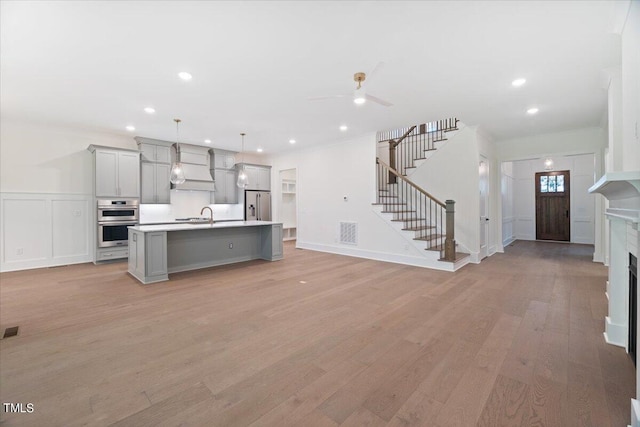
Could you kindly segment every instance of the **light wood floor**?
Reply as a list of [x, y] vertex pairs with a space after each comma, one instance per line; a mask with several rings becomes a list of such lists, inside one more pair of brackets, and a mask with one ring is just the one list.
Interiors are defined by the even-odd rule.
[[2, 426], [77, 426], [81, 425], [152, 426], [476, 426], [626, 426], [630, 421], [630, 401], [635, 389], [635, 370], [624, 349], [603, 343], [606, 268], [591, 262], [592, 246], [517, 241], [504, 253], [451, 273], [295, 249], [290, 243], [285, 246], [285, 260], [273, 263], [260, 261], [172, 275], [169, 282], [143, 286], [127, 275], [125, 263], [96, 266], [92, 264], [1, 274], [0, 327], [20, 326], [20, 335], [0, 341], [0, 401], [34, 403], [34, 414], [2, 414]]

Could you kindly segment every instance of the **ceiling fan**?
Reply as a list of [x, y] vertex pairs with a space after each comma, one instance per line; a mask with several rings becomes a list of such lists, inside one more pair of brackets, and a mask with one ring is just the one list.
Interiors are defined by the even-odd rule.
[[[367, 76], [365, 72], [358, 72], [354, 74], [354, 80], [357, 84], [357, 86], [352, 94], [347, 94], [306, 98], [313, 101], [337, 98], [351, 97], [353, 98], [353, 102], [359, 105], [366, 103], [366, 101], [371, 101], [386, 107], [392, 106], [393, 104], [387, 101], [369, 94], [366, 92], [364, 82]], [[369, 83], [375, 74], [384, 64], [383, 62], [379, 62], [369, 76]]]

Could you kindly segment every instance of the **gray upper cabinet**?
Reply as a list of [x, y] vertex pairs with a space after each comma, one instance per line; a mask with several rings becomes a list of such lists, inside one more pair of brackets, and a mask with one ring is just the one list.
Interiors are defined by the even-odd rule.
[[218, 149], [212, 149], [212, 173], [215, 178], [215, 191], [212, 193], [211, 202], [215, 204], [238, 204], [238, 189], [236, 186], [236, 180], [237, 178], [235, 166], [235, 152]]
[[139, 137], [135, 137], [141, 153], [140, 161], [141, 188], [140, 203], [145, 204], [166, 204], [170, 203], [170, 181], [171, 159], [171, 142]]
[[170, 164], [171, 160], [170, 151], [170, 146], [165, 146], [157, 145], [149, 143], [139, 143], [141, 154], [141, 161], [151, 162], [162, 163]]
[[162, 163], [141, 162], [141, 196], [140, 203], [145, 204], [166, 204], [170, 203], [170, 165]]
[[[271, 167], [262, 165], [252, 165], [246, 164], [244, 165], [248, 180], [248, 185], [247, 189], [252, 190], [270, 191], [271, 189], [270, 181], [271, 173]], [[242, 168], [242, 164], [238, 164], [238, 168]]]
[[230, 170], [224, 169], [215, 169], [215, 192], [212, 193], [212, 203], [217, 204], [238, 204], [238, 189], [236, 186], [236, 182], [237, 176], [234, 168]]
[[95, 193], [96, 197], [115, 197], [138, 198], [140, 195], [140, 172], [139, 153], [135, 151], [114, 149], [109, 147], [91, 146], [88, 148], [94, 153], [95, 167]]

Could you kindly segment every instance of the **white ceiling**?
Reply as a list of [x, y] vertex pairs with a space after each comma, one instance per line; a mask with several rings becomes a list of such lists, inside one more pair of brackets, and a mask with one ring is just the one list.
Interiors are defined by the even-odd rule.
[[[213, 146], [239, 150], [241, 131], [247, 132], [246, 149], [264, 148], [267, 154], [291, 149], [288, 139], [297, 139], [296, 148], [332, 142], [360, 134], [455, 116], [467, 124], [480, 126], [497, 139], [599, 125], [606, 108], [606, 93], [602, 84], [602, 70], [620, 63], [619, 37], [611, 33], [619, 3], [591, 1], [479, 1], [269, 2], [139, 1], [69, 2], [1, 1], [1, 105], [3, 118], [76, 126], [126, 135], [125, 125], [135, 125], [135, 135], [168, 140], [177, 138], [172, 118], [182, 118], [180, 141], [201, 144], [209, 137]], [[368, 92], [395, 104], [388, 108], [371, 103], [357, 107], [349, 98], [309, 101], [308, 97], [349, 93], [354, 89], [353, 74], [359, 71], [369, 72], [380, 60], [386, 64], [369, 84]], [[194, 78], [187, 83], [176, 76], [179, 71], [190, 71]], [[528, 83], [517, 89], [511, 86], [512, 79], [525, 77]], [[541, 110], [536, 116], [526, 116], [525, 111], [533, 105]], [[149, 116], [142, 109], [152, 105], [158, 112]], [[347, 133], [337, 130], [342, 123], [349, 126]]]

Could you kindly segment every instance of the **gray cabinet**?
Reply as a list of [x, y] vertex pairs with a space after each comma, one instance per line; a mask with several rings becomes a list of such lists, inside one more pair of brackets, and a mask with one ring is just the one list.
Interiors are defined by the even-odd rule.
[[161, 163], [165, 163], [169, 164], [171, 161], [170, 151], [170, 147], [166, 146], [149, 143], [138, 143], [141, 154], [141, 161], [154, 162]]
[[215, 192], [212, 193], [212, 203], [217, 204], [238, 204], [238, 189], [236, 185], [236, 181], [237, 177], [235, 169], [228, 170], [226, 169], [214, 169], [215, 179]]
[[233, 169], [235, 166], [235, 152], [225, 150], [213, 149], [213, 156], [214, 160], [213, 163], [215, 169]]
[[[247, 190], [254, 190], [271, 191], [271, 186], [270, 182], [271, 180], [271, 166], [257, 165], [244, 164], [244, 167], [247, 174], [248, 182]], [[243, 164], [239, 164], [237, 168], [241, 168]]]
[[107, 147], [90, 146], [90, 150], [94, 153], [95, 175], [95, 193], [96, 197], [116, 197], [137, 198], [140, 194], [140, 183], [139, 178], [140, 172], [139, 157], [139, 153], [135, 151], [111, 149]]
[[235, 152], [217, 149], [212, 149], [212, 172], [215, 182], [215, 191], [212, 193], [211, 202], [215, 204], [238, 204], [238, 189], [236, 185], [237, 176], [235, 166]]
[[141, 198], [140, 203], [145, 204], [166, 204], [170, 203], [170, 165], [162, 163], [141, 162]]
[[145, 204], [166, 204], [170, 203], [170, 181], [171, 159], [171, 143], [164, 141], [150, 139], [148, 138], [136, 137], [141, 154], [140, 171], [141, 192], [140, 193], [140, 203]]
[[168, 280], [167, 251], [167, 233], [164, 231], [145, 233], [129, 229], [129, 238], [128, 271], [145, 284], [161, 281]]

